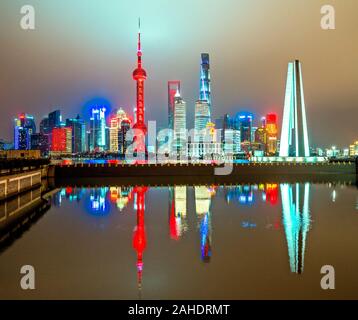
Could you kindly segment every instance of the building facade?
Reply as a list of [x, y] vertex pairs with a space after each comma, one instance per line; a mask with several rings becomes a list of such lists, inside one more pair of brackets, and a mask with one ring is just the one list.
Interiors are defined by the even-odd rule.
[[17, 150], [30, 150], [31, 148], [31, 135], [36, 133], [36, 127], [34, 119], [34, 117], [30, 115], [23, 113], [21, 114], [20, 114], [18, 118], [15, 118], [14, 123], [14, 149]]
[[277, 153], [278, 148], [277, 147], [278, 133], [277, 116], [278, 115], [270, 113], [272, 114], [267, 114], [266, 119], [266, 127], [265, 125], [267, 136], [266, 147], [266, 151], [268, 156], [275, 156]]
[[181, 91], [180, 86], [180, 81], [168, 81], [168, 129], [174, 129], [174, 111], [175, 95], [176, 95], [178, 91], [180, 95]]
[[64, 153], [72, 153], [72, 128], [68, 127], [63, 127], [59, 128], [54, 128], [52, 131], [52, 137], [51, 152], [54, 153], [59, 153], [63, 154]]
[[201, 56], [200, 78], [200, 92], [199, 99], [203, 101], [207, 101], [209, 108], [209, 117], [211, 117], [212, 112], [211, 108], [212, 108], [211, 84], [210, 73], [210, 61], [209, 54], [207, 53], [202, 53]]
[[116, 153], [120, 151], [119, 136], [123, 120], [128, 120], [128, 117], [125, 111], [121, 108], [120, 109], [116, 111], [110, 120], [109, 135], [109, 148], [110, 152]]
[[86, 151], [86, 128], [85, 123], [83, 119], [82, 120], [78, 114], [77, 117], [73, 119], [67, 119], [66, 122], [66, 127], [68, 127], [72, 129], [72, 152], [75, 153], [82, 153]]
[[174, 133], [173, 146], [173, 153], [178, 154], [187, 155], [187, 143], [186, 128], [187, 130], [186, 121], [186, 102], [182, 98], [178, 90], [175, 96], [174, 103], [174, 108], [173, 129]]
[[89, 136], [89, 151], [92, 152], [105, 151], [106, 145], [106, 107], [95, 107], [91, 109], [90, 127]]

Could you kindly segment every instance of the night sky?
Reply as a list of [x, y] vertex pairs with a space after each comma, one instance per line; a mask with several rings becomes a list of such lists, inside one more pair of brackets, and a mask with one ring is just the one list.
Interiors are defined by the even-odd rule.
[[[146, 85], [146, 120], [157, 120], [159, 126], [167, 125], [167, 80], [182, 80], [182, 96], [187, 103], [189, 124], [193, 125], [194, 103], [199, 94], [199, 74], [200, 52], [210, 53], [214, 118], [244, 110], [252, 111], [257, 119], [269, 112], [277, 112], [281, 121], [283, 109], [287, 67], [287, 62], [299, 58], [302, 63], [309, 130], [311, 144], [323, 146], [336, 145], [343, 147], [358, 139], [358, 69], [357, 65], [358, 49], [358, 0], [199, 0], [143, 0], [139, 1], [127, 0], [0, 0], [0, 138], [12, 139], [12, 120], [20, 112], [32, 113], [38, 121], [50, 111], [60, 107], [64, 117], [74, 117], [79, 113], [88, 118], [87, 102], [96, 97], [102, 97], [111, 102], [113, 108], [122, 107], [131, 114], [135, 101], [135, 83], [131, 77], [136, 62], [137, 20], [141, 16], [143, 62], [148, 74]], [[25, 31], [20, 28], [20, 7], [26, 4], [34, 5], [36, 12], [36, 31]], [[325, 31], [320, 28], [321, 5], [332, 4], [336, 10], [336, 30]]]

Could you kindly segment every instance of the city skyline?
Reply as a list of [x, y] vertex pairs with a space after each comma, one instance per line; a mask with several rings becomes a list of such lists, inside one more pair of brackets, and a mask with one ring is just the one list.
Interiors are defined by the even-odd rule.
[[[153, 29], [159, 25], [151, 16], [153, 7], [148, 13], [141, 14], [142, 20], [143, 46], [146, 53], [146, 68], [150, 75], [146, 83], [146, 120], [157, 120], [161, 127], [167, 126], [167, 81], [174, 79], [181, 80], [181, 94], [187, 105], [189, 128], [193, 127], [195, 102], [198, 98], [199, 84], [197, 80], [200, 73], [199, 62], [201, 52], [209, 52], [211, 59], [212, 90], [213, 100], [213, 119], [221, 118], [226, 112], [233, 115], [242, 110], [249, 110], [256, 114], [256, 123], [266, 113], [276, 113], [281, 124], [284, 99], [284, 91], [287, 63], [296, 58], [302, 61], [304, 74], [308, 124], [312, 145], [327, 146], [334, 144], [344, 147], [356, 140], [354, 121], [358, 100], [354, 91], [354, 83], [358, 76], [348, 62], [334, 63], [338, 57], [353, 56], [356, 48], [349, 37], [354, 35], [355, 30], [349, 14], [345, 14], [345, 18], [334, 31], [324, 31], [319, 28], [321, 0], [306, 6], [305, 12], [310, 18], [305, 20], [305, 29], [310, 28], [319, 35], [316, 45], [311, 42], [312, 48], [300, 47], [304, 37], [297, 34], [302, 26], [300, 21], [287, 22], [296, 43], [280, 44], [285, 54], [272, 50], [257, 50], [265, 43], [258, 43], [254, 36], [251, 45], [247, 43], [250, 32], [257, 36], [258, 31], [246, 31], [242, 28], [249, 22], [236, 22], [243, 12], [229, 15], [232, 29], [212, 28], [209, 36], [200, 27], [193, 37], [199, 42], [187, 47], [183, 59], [172, 59], [171, 54], [179, 54], [162, 45], [173, 46], [173, 39], [168, 37], [168, 30], [155, 33]], [[91, 53], [86, 51], [85, 62], [75, 69], [75, 80], [89, 84], [92, 89], [81, 87], [71, 81], [65, 84], [63, 80], [69, 77], [68, 67], [62, 64], [66, 61], [71, 65], [78, 60], [76, 45], [70, 41], [68, 49], [52, 56], [52, 63], [46, 58], [43, 65], [39, 65], [41, 56], [48, 50], [53, 53], [46, 44], [47, 31], [41, 30], [41, 26], [53, 27], [57, 19], [51, 15], [53, 21], [42, 20], [40, 15], [37, 29], [30, 35], [18, 27], [16, 4], [2, 4], [9, 14], [0, 24], [13, 35], [12, 40], [2, 37], [0, 41], [5, 44], [5, 58], [10, 58], [0, 78], [0, 104], [3, 114], [0, 120], [0, 137], [9, 140], [13, 137], [12, 121], [21, 111], [33, 115], [40, 121], [44, 115], [60, 106], [65, 118], [73, 118], [79, 113], [86, 117], [90, 113], [85, 108], [86, 102], [97, 96], [108, 99], [114, 108], [122, 107], [131, 115], [135, 101], [135, 88], [130, 77], [134, 62], [136, 23], [132, 6], [128, 3], [122, 6], [132, 17], [115, 23], [110, 19], [110, 35], [126, 36], [124, 44], [115, 48], [105, 41], [105, 35], [95, 34], [90, 37], [87, 31], [80, 28], [75, 32], [87, 34], [91, 41], [103, 39], [106, 51], [99, 47]], [[265, 10], [254, 1], [252, 5], [245, 1], [236, 2], [226, 1], [218, 15], [226, 13], [230, 5], [256, 16]], [[235, 55], [236, 66], [231, 64], [232, 56], [225, 50], [217, 50], [218, 43], [236, 47], [246, 42], [245, 50], [238, 51]], [[327, 48], [333, 38], [343, 44], [340, 50], [325, 51], [324, 59], [319, 59], [321, 50], [312, 50]], [[274, 29], [281, 25], [272, 21], [274, 8], [279, 16], [277, 5], [283, 1], [275, 1], [267, 16]], [[295, 2], [284, 6], [296, 11], [298, 21], [303, 14], [303, 5]], [[113, 3], [104, 5], [91, 1], [102, 9], [101, 14], [108, 14]], [[15, 46], [20, 57], [18, 63], [8, 56]], [[337, 13], [348, 10], [355, 5], [349, 2], [343, 7], [336, 5]], [[81, 16], [80, 3], [70, 8], [70, 13]], [[58, 29], [61, 44], [67, 38], [75, 40], [71, 34], [64, 34]], [[57, 5], [40, 4], [42, 10], [52, 12]], [[98, 64], [86, 65], [93, 57], [94, 52], [98, 55]], [[287, 34], [281, 34], [269, 43], [274, 44], [281, 39], [286, 39]], [[100, 71], [100, 77], [93, 80], [94, 70]], [[255, 20], [261, 32], [263, 21]], [[31, 60], [20, 58], [26, 51]], [[171, 8], [167, 4], [159, 13], [163, 13]], [[250, 53], [257, 57], [257, 61], [251, 65], [252, 58]], [[159, 68], [157, 58], [164, 64], [163, 68]], [[34, 78], [30, 76], [30, 69], [35, 69]], [[181, 30], [179, 36], [191, 35]], [[228, 35], [223, 39], [217, 40], [220, 35]], [[109, 63], [101, 60], [107, 55]], [[30, 37], [36, 45], [29, 45]], [[46, 75], [50, 76], [50, 85], [46, 80]], [[340, 130], [330, 130], [338, 125]], [[349, 27], [351, 32], [343, 36]], [[60, 66], [65, 66], [65, 71], [60, 70]], [[192, 8], [198, 10], [196, 2]], [[169, 23], [164, 19], [163, 27]], [[84, 17], [89, 20], [90, 12]], [[208, 9], [208, 16], [214, 14]], [[73, 28], [78, 24], [73, 20]], [[347, 48], [347, 40], [352, 47]], [[231, 37], [234, 31], [235, 42]], [[98, 27], [99, 34], [103, 27]], [[340, 112], [335, 112], [339, 106]]]

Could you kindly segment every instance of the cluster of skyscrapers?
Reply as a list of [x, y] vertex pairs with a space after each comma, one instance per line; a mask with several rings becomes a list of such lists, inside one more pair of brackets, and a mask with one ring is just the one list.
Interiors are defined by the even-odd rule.
[[[254, 125], [254, 115], [248, 112], [240, 112], [233, 116], [227, 114], [219, 119], [213, 119], [213, 106], [210, 70], [210, 59], [208, 53], [202, 53], [201, 57], [198, 98], [194, 105], [194, 125], [194, 129], [187, 128], [188, 108], [181, 91], [181, 81], [168, 81], [168, 133], [164, 148], [158, 148], [162, 142], [157, 142], [156, 150], [172, 155], [171, 159], [176, 158], [206, 159], [213, 160], [227, 158], [251, 158], [275, 157], [280, 159], [293, 158], [307, 158], [313, 155], [309, 142], [301, 65], [299, 61], [289, 62], [286, 89], [280, 140], [278, 136], [278, 119], [276, 114], [270, 113], [259, 120], [259, 124]], [[21, 150], [39, 149], [43, 155], [54, 154], [79, 154], [87, 152], [108, 152], [123, 156], [130, 145], [133, 144], [133, 154], [140, 153], [148, 154], [148, 145], [147, 128], [145, 118], [145, 103], [144, 84], [148, 74], [143, 67], [140, 28], [138, 34], [137, 65], [133, 73], [133, 79], [136, 83], [136, 104], [133, 117], [129, 117], [123, 109], [119, 109], [108, 115], [106, 106], [100, 105], [91, 106], [91, 115], [88, 125], [79, 115], [75, 118], [62, 121], [60, 110], [53, 111], [41, 121], [38, 133], [33, 116], [26, 114], [19, 115], [14, 124], [14, 149]], [[350, 155], [357, 155], [357, 143], [349, 149]], [[132, 128], [131, 142], [126, 139], [127, 133]]]
[[125, 139], [125, 135], [131, 126], [131, 122], [123, 109], [116, 110], [110, 117], [109, 122], [106, 116], [106, 107], [93, 107], [91, 110], [91, 116], [88, 125], [78, 114], [76, 118], [69, 118], [62, 122], [61, 110], [56, 110], [48, 114], [48, 116], [41, 120], [39, 130], [37, 132], [35, 121], [33, 116], [26, 114], [22, 114], [14, 120], [14, 149], [19, 150], [40, 150], [43, 155], [56, 154], [78, 154], [88, 152], [101, 152], [124, 153], [126, 146]]
[[168, 127], [173, 131], [172, 147], [168, 152], [183, 156], [187, 156], [198, 159], [221, 157], [229, 156], [234, 157], [253, 155], [254, 154], [261, 156], [270, 155], [276, 155], [278, 151], [278, 137], [277, 114], [269, 114], [264, 118], [261, 119], [261, 123], [259, 127], [254, 126], [253, 122], [254, 118], [252, 114], [248, 113], [239, 113], [233, 117], [227, 114], [223, 118], [214, 120], [212, 113], [213, 104], [212, 100], [209, 53], [202, 53], [201, 58], [199, 92], [199, 99], [195, 102], [194, 111], [194, 129], [189, 131], [187, 127], [187, 105], [181, 95], [181, 85], [180, 81], [168, 81]]

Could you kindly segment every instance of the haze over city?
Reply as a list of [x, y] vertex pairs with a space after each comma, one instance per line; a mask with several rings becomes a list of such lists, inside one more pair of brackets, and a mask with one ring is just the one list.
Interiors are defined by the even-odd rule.
[[278, 114], [280, 124], [282, 115], [288, 62], [297, 58], [302, 62], [308, 124], [312, 145], [329, 146], [333, 144], [346, 146], [357, 138], [356, 121], [358, 114], [358, 97], [357, 92], [358, 72], [354, 65], [358, 50], [358, 26], [356, 17], [358, 6], [355, 0], [334, 3], [337, 19], [336, 30], [325, 31], [320, 28], [320, 8], [327, 2], [316, 0], [277, 0], [265, 2], [259, 0], [191, 1], [185, 0], [178, 2], [158, 1], [99, 1], [95, 0], [79, 1], [26, 1], [36, 9], [36, 30], [26, 32], [19, 27], [20, 9], [24, 2], [18, 0], [0, 4], [2, 15], [0, 23], [1, 62], [0, 85], [0, 137], [11, 140], [13, 135], [13, 118], [22, 112], [34, 115], [38, 122], [49, 112], [60, 107], [64, 117], [74, 117], [78, 113], [89, 118], [87, 102], [97, 97], [107, 99], [113, 108], [122, 107], [131, 114], [135, 103], [135, 83], [131, 76], [136, 63], [137, 20], [140, 15], [142, 22], [143, 63], [148, 73], [146, 84], [146, 120], [158, 120], [158, 126], [166, 127], [167, 123], [167, 80], [181, 80], [182, 95], [188, 106], [188, 126], [193, 126], [194, 104], [198, 98], [200, 54], [206, 52], [210, 53], [213, 107], [213, 119], [221, 117], [226, 113], [233, 115], [244, 110], [253, 112], [257, 119], [271, 111]]

